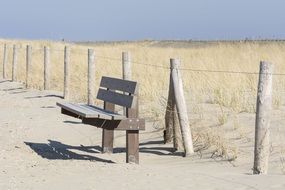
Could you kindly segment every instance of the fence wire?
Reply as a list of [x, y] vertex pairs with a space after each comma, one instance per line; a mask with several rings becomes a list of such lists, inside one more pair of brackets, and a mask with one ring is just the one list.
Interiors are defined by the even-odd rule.
[[[238, 71], [226, 70], [216, 70], [202, 69], [198, 69], [183, 67], [179, 67], [178, 70], [185, 71], [200, 73], [214, 73], [233, 74], [237, 74], [254, 75], [258, 75], [261, 73], [257, 72]], [[136, 60], [131, 60], [131, 63], [134, 64], [142, 65], [152, 67], [154, 68], [169, 69], [167, 70], [172, 69], [168, 66], [151, 64], [147, 64]], [[118, 58], [105, 56], [101, 56], [96, 54], [95, 57], [98, 58], [112, 61], [121, 62], [122, 62], [122, 58]], [[88, 49], [77, 49], [74, 51], [72, 51], [73, 54], [84, 55], [84, 56], [88, 55]], [[285, 73], [266, 73], [264, 74], [269, 74], [277, 76], [285, 76]], [[50, 51], [60, 52], [64, 53], [64, 49], [59, 49], [51, 48]], [[44, 51], [44, 48], [32, 48], [32, 52], [35, 51]], [[27, 47], [22, 47], [16, 46], [16, 49], [19, 50], [25, 50], [26, 48]], [[7, 49], [13, 50], [13, 46], [7, 46]], [[77, 52], [80, 51], [82, 52]]]
[[[255, 96], [257, 93], [257, 89], [243, 89], [237, 91], [241, 93], [249, 93], [248, 97], [244, 95], [239, 97], [238, 101], [249, 99], [247, 102], [243, 103], [250, 108], [252, 112], [235, 111], [235, 110], [226, 106], [219, 105], [219, 102], [204, 102], [204, 98], [200, 101], [194, 99], [186, 100], [187, 108], [186, 112], [189, 117], [191, 127], [207, 127], [207, 129], [229, 130], [229, 128], [223, 128], [223, 126], [230, 126], [233, 130], [235, 134], [231, 134], [237, 139], [235, 135], [239, 135], [243, 139], [249, 139], [253, 141], [253, 126], [248, 127], [243, 125], [254, 125], [255, 115]], [[161, 91], [164, 91], [164, 97], [162, 96], [155, 97], [153, 101], [149, 101], [143, 98], [143, 104], [153, 104], [153, 108], [149, 110], [149, 105], [140, 108], [143, 114], [151, 116], [154, 127], [162, 128], [164, 125], [164, 121], [165, 113], [174, 113], [171, 109], [167, 108], [167, 98], [166, 100], [168, 90], [167, 87], [162, 87]], [[214, 73], [220, 74], [249, 75], [259, 75], [259, 72], [234, 71], [230, 70], [221, 70], [199, 69], [188, 67], [180, 67], [179, 70], [187, 72], [193, 72], [197, 74]], [[281, 102], [280, 108], [280, 113], [274, 112], [272, 115], [271, 123], [279, 127], [285, 123], [285, 117], [284, 106]], [[144, 63], [141, 61], [135, 60], [131, 60], [131, 64], [140, 65], [154, 69], [162, 69], [170, 72], [170, 67], [165, 65], [160, 65]], [[109, 60], [111, 62], [122, 63], [122, 58], [100, 55], [100, 53], [95, 55], [95, 59]], [[74, 50], [71, 48], [70, 54], [86, 56], [85, 62], [87, 62], [88, 50], [86, 49], [78, 49]], [[63, 60], [64, 54], [64, 49], [50, 48], [50, 52], [56, 52], [56, 56], [54, 59]], [[203, 89], [199, 91], [192, 90], [197, 94], [202, 93], [210, 94], [218, 92], [214, 89]], [[44, 48], [32, 48], [32, 55], [44, 55]], [[82, 85], [86, 80], [86, 76], [77, 77], [75, 80], [79, 80], [79, 84]], [[266, 73], [276, 76], [285, 76], [285, 73]], [[285, 90], [277, 89], [273, 91], [277, 94], [285, 93]], [[26, 47], [17, 47], [17, 50], [25, 51]], [[225, 89], [223, 93], [227, 94], [232, 91]], [[222, 139], [219, 135], [214, 136], [217, 140]], [[8, 46], [9, 51], [13, 51], [13, 46]], [[285, 131], [277, 132], [277, 136], [282, 134]], [[38, 72], [43, 71], [34, 69], [34, 72]], [[76, 94], [80, 91], [76, 88]], [[143, 76], [147, 71], [141, 73]], [[75, 63], [80, 67], [80, 63]], [[73, 71], [77, 71], [77, 66]], [[153, 102], [159, 102], [158, 105]], [[181, 113], [176, 111], [177, 115]], [[222, 142], [218, 142], [223, 146]], [[231, 119], [231, 122], [227, 121]], [[283, 137], [279, 138], [283, 140]], [[64, 73], [60, 71], [59, 73]], [[250, 122], [249, 124], [245, 122]], [[41, 73], [37, 75], [43, 74]]]

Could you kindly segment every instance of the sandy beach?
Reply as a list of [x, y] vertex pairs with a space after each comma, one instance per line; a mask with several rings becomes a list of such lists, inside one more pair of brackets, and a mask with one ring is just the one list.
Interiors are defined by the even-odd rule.
[[[59, 97], [63, 94], [50, 91], [44, 91], [25, 89], [22, 84], [1, 80], [0, 85], [0, 141], [1, 145], [0, 158], [0, 189], [11, 190], [21, 189], [25, 190], [34, 189], [80, 189], [84, 190], [99, 189], [206, 189], [285, 189], [285, 177], [282, 173], [280, 162], [280, 155], [277, 150], [273, 150], [270, 157], [269, 175], [252, 175], [253, 157], [253, 151], [252, 142], [245, 144], [244, 152], [240, 153], [238, 159], [234, 162], [210, 158], [209, 156], [202, 156], [197, 153], [190, 157], [184, 158], [179, 154], [172, 154], [171, 144], [163, 144], [162, 131], [154, 129], [151, 122], [147, 122], [146, 130], [140, 133], [140, 165], [125, 164], [125, 133], [115, 131], [115, 147], [114, 154], [100, 154], [101, 138], [101, 129], [81, 124], [80, 120], [60, 114], [60, 110], [56, 105], [56, 101], [64, 101]], [[250, 122], [254, 121], [254, 113], [249, 117], [245, 116]], [[279, 122], [280, 127], [285, 125]], [[273, 131], [273, 135], [277, 133]]]

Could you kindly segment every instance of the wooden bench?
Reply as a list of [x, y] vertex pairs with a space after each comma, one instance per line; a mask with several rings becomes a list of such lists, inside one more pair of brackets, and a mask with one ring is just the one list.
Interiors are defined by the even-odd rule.
[[[145, 130], [145, 120], [138, 118], [138, 107], [139, 109], [138, 100], [138, 86], [137, 82], [107, 77], [103, 76], [100, 83], [100, 87], [97, 94], [97, 99], [104, 101], [104, 108], [100, 108], [96, 106], [83, 104], [63, 103], [57, 103], [58, 106], [61, 107], [61, 113], [67, 115], [81, 119], [84, 124], [89, 124], [93, 126], [99, 127], [103, 129], [102, 136], [102, 153], [112, 153], [113, 151], [114, 130], [126, 130], [126, 163], [139, 163], [139, 130]], [[123, 106], [126, 111], [126, 115], [115, 113], [115, 105]]]

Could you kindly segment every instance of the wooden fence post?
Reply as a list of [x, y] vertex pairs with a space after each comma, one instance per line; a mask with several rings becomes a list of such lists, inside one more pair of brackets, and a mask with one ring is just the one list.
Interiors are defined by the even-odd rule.
[[16, 77], [17, 67], [17, 46], [15, 45], [13, 45], [13, 55], [12, 70], [12, 81], [16, 81]]
[[123, 75], [123, 79], [126, 80], [131, 80], [132, 77], [131, 74], [132, 76], [131, 71], [131, 57], [129, 52], [123, 52], [122, 55], [122, 63]]
[[30, 76], [31, 64], [32, 53], [31, 50], [32, 52], [32, 47], [29, 45], [27, 45], [26, 48], [26, 88], [28, 88], [30, 84], [29, 85], [30, 80]]
[[45, 46], [44, 49], [44, 90], [49, 90], [50, 88], [50, 48]]
[[69, 98], [69, 94], [70, 78], [70, 73], [69, 69], [70, 61], [70, 47], [65, 46], [64, 53], [64, 99], [68, 100]]
[[175, 103], [173, 91], [173, 85], [171, 77], [171, 73], [170, 75], [169, 90], [168, 94], [168, 98], [166, 108], [165, 117], [165, 121], [164, 138], [164, 144], [168, 143], [173, 142], [174, 128], [173, 117], [175, 115], [171, 113], [175, 110], [174, 109]]
[[88, 49], [88, 104], [90, 105], [94, 105], [95, 99], [95, 53], [93, 49]]
[[6, 72], [7, 58], [7, 53], [8, 55], [7, 48], [7, 44], [4, 44], [4, 48], [3, 52], [4, 50], [3, 55], [3, 79], [6, 79], [7, 75]]
[[[131, 74], [132, 76], [131, 71], [131, 56], [129, 52], [123, 52], [122, 55], [122, 67], [123, 79], [126, 80], [131, 80], [132, 77]], [[126, 115], [126, 108], [123, 109], [123, 114]]]
[[174, 90], [172, 78], [172, 70], [171, 68], [170, 73], [169, 90], [168, 94], [168, 98], [165, 116], [165, 122], [164, 139], [164, 143], [168, 143], [173, 142], [174, 149], [180, 151], [184, 149], [181, 135], [181, 131], [179, 125], [179, 120], [178, 118], [176, 105], [175, 103]]
[[179, 120], [177, 111], [177, 107], [175, 103], [175, 102], [174, 100], [173, 109], [173, 117], [172, 115], [173, 123], [173, 146], [176, 151], [183, 151], [184, 149], [184, 147], [181, 133], [181, 129], [179, 125]]
[[174, 92], [175, 101], [177, 109], [178, 115], [181, 131], [184, 148], [185, 156], [189, 156], [194, 153], [192, 138], [191, 129], [190, 130], [190, 125], [187, 113], [186, 103], [184, 95], [183, 86], [181, 77], [180, 72], [178, 68], [181, 62], [177, 59], [171, 59], [170, 62], [172, 73], [172, 77]]
[[269, 151], [270, 147], [269, 146], [269, 139], [270, 129], [269, 131], [270, 123], [270, 118], [272, 99], [272, 80], [273, 64], [266, 62], [261, 62], [260, 65], [259, 79], [258, 88], [257, 99], [256, 112], [255, 135], [254, 163], [253, 172], [255, 174], [267, 174], [268, 167]]

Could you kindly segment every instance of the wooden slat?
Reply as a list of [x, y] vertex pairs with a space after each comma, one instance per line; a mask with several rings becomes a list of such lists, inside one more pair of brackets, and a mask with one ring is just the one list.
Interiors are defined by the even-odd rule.
[[131, 108], [135, 106], [137, 97], [136, 96], [132, 96], [121, 94], [111, 91], [110, 91], [103, 89], [99, 89], [97, 96], [97, 100], [98, 99], [108, 102], [125, 107], [130, 108]]
[[107, 77], [103, 76], [101, 80], [100, 87], [104, 87], [109, 89], [116, 90], [133, 94], [137, 93], [136, 92], [137, 82], [133, 81], [119, 79], [115, 78]]
[[110, 120], [120, 120], [126, 118], [125, 116], [108, 111], [104, 110], [104, 109], [93, 106], [82, 104], [83, 105], [78, 104], [68, 103], [57, 103], [57, 105], [64, 109], [68, 111], [84, 118], [100, 118]]
[[95, 117], [93, 118], [98, 117], [98, 112], [92, 112], [89, 110], [76, 104], [68, 103], [57, 103], [57, 105], [66, 110], [73, 113], [83, 117], [87, 117], [90, 118]]
[[88, 124], [97, 127], [105, 129], [113, 130], [111, 129], [118, 130], [145, 130], [145, 119], [137, 118], [128, 118], [121, 120], [106, 120], [97, 118], [82, 118], [82, 122], [85, 124]]
[[[99, 114], [98, 117], [99, 118], [106, 119], [110, 119], [110, 118], [114, 120], [118, 120], [126, 118], [125, 116], [115, 113], [114, 112], [105, 110], [96, 106], [91, 105], [81, 104], [80, 106], [89, 110], [91, 110], [97, 112]], [[106, 115], [106, 117], [103, 116]], [[109, 115], [110, 117], [108, 117]]]
[[61, 108], [61, 113], [65, 115], [73, 117], [78, 119], [82, 119], [82, 117], [77, 114], [74, 113], [67, 110], [63, 108]]

